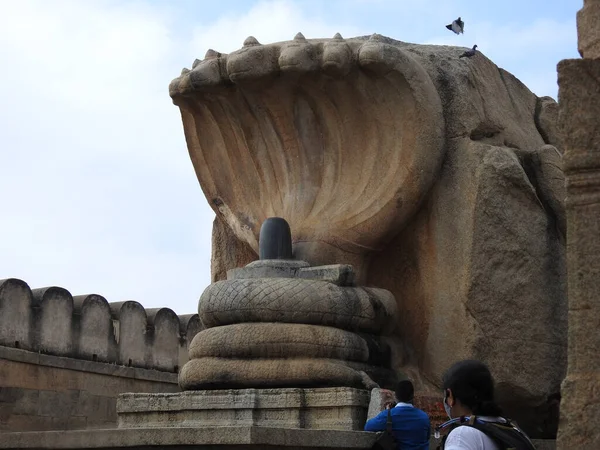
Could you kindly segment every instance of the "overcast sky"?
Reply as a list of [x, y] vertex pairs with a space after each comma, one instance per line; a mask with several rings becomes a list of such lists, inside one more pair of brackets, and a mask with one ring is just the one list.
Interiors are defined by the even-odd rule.
[[[54, 285], [64, 287], [74, 295], [89, 293], [103, 294], [109, 301], [137, 300], [146, 307], [169, 306], [179, 314], [196, 312], [198, 298], [210, 280], [211, 227], [214, 216], [201, 191], [188, 156], [178, 110], [167, 95], [169, 82], [210, 48], [226, 53], [238, 49], [249, 34], [263, 43], [292, 39], [299, 30], [308, 38], [331, 37], [338, 31], [345, 37], [378, 33], [408, 42], [452, 44], [470, 47], [476, 43], [484, 54], [519, 78], [536, 94], [557, 97], [556, 66], [558, 60], [577, 57], [575, 13], [583, 5], [581, 0], [517, 0], [492, 1], [454, 0], [267, 0], [263, 1], [147, 0], [0, 0], [0, 191], [2, 195], [0, 229], [0, 278], [20, 277], [33, 288]], [[443, 27], [460, 14], [465, 22], [465, 34], [457, 37]]]

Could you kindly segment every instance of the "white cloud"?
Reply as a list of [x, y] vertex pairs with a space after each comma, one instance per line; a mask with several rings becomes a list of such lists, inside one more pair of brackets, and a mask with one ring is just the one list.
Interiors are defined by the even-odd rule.
[[5, 215], [0, 227], [1, 277], [20, 277], [35, 287], [58, 284], [77, 294], [94, 291], [113, 301], [135, 299], [147, 306], [171, 306], [179, 313], [195, 311], [198, 296], [209, 281], [210, 236], [213, 213], [204, 201], [188, 157], [177, 108], [171, 104], [167, 91], [168, 81], [179, 73], [182, 43], [171, 38], [164, 10], [150, 8], [147, 4], [94, 1], [20, 1], [0, 3], [0, 44], [5, 70], [0, 76], [2, 160], [3, 173], [0, 188], [5, 194]]
[[355, 26], [325, 22], [322, 18], [308, 14], [297, 3], [287, 0], [279, 0], [275, 1], [260, 1], [246, 13], [229, 14], [220, 18], [206, 26], [197, 27], [194, 31], [194, 36], [192, 42], [192, 48], [196, 56], [202, 58], [208, 49], [218, 46], [215, 50], [226, 53], [239, 49], [247, 37], [253, 35], [259, 42], [267, 43], [291, 40], [297, 32], [302, 32], [306, 38], [332, 38], [338, 31], [342, 36], [349, 37], [362, 34], [359, 28]]
[[21, 277], [33, 287], [61, 285], [75, 294], [97, 292], [112, 301], [135, 299], [148, 307], [169, 306], [181, 314], [195, 311], [199, 295], [210, 280], [210, 243], [213, 214], [203, 197], [187, 153], [179, 113], [168, 97], [167, 85], [185, 64], [204, 54], [209, 45], [227, 51], [239, 48], [247, 35], [254, 34], [264, 42], [289, 39], [300, 29], [310, 36], [331, 36], [336, 32], [354, 34], [352, 27], [337, 27], [305, 14], [292, 1], [262, 2], [246, 13], [218, 18], [208, 27], [185, 31], [171, 29], [174, 10], [156, 8], [145, 2], [16, 0], [0, 2], [0, 56], [6, 69], [0, 75], [0, 96], [4, 99], [0, 114], [1, 164], [0, 190], [5, 193], [0, 248], [0, 277]]

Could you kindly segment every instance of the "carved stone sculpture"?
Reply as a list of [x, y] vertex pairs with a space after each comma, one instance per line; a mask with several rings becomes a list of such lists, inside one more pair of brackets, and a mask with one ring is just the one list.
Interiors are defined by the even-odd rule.
[[228, 279], [214, 283], [205, 290], [199, 302], [199, 317], [206, 328], [195, 337], [189, 348], [190, 361], [182, 368], [179, 378], [182, 389], [232, 389], [264, 387], [317, 387], [336, 386], [366, 388], [376, 386], [372, 380], [389, 383], [395, 376], [390, 372], [390, 347], [379, 336], [389, 332], [396, 313], [396, 302], [390, 292], [382, 289], [353, 286], [353, 278], [350, 266], [311, 267], [304, 261], [284, 259], [292, 248], [288, 224], [282, 218], [271, 218], [264, 223], [261, 230], [260, 253], [271, 258], [254, 262], [244, 268], [230, 271]]
[[[508, 412], [533, 436], [548, 437], [556, 430], [550, 407], [566, 368], [565, 222], [561, 137], [556, 127], [557, 105], [550, 97], [537, 98], [520, 81], [481, 54], [459, 60], [463, 48], [407, 44], [377, 35], [350, 39], [306, 39], [299, 33], [292, 41], [263, 45], [248, 37], [242, 49], [227, 55], [212, 51], [170, 83], [170, 95], [181, 111], [188, 148], [201, 186], [217, 216], [214, 227], [212, 266], [215, 285], [204, 295], [223, 290], [227, 271], [250, 263], [257, 258], [260, 226], [267, 217], [279, 216], [291, 225], [294, 258], [313, 265], [352, 264], [358, 286], [374, 286], [392, 292], [398, 308], [394, 328], [401, 350], [391, 363], [396, 371], [416, 368], [433, 393], [443, 371], [459, 358], [475, 357], [488, 362], [497, 379], [500, 399]], [[319, 289], [318, 283], [303, 280], [302, 289]], [[198, 351], [207, 358], [215, 352], [199, 344]], [[248, 293], [258, 281], [250, 279], [242, 282]], [[359, 347], [343, 350], [357, 358]]]
[[559, 450], [580, 450], [600, 447], [600, 432], [597, 425], [597, 420], [600, 409], [598, 394], [600, 390], [600, 331], [600, 146], [600, 0], [585, 0], [583, 8], [577, 13], [577, 19], [580, 53], [583, 59], [562, 60], [558, 65], [560, 116], [565, 145], [565, 170], [567, 177], [567, 191], [569, 302], [569, 346], [567, 375], [562, 386], [561, 418], [557, 446]]

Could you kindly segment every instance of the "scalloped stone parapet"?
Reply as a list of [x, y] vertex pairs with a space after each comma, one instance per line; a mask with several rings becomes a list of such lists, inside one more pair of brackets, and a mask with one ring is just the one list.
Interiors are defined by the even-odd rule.
[[104, 297], [96, 294], [73, 296], [65, 289], [58, 287], [50, 287], [31, 290], [25, 282], [17, 279], [0, 280], [0, 345], [59, 356], [177, 373], [187, 360], [188, 347], [195, 335], [202, 327], [197, 314], [178, 316], [170, 308], [145, 309], [139, 302], [131, 301], [109, 303]]

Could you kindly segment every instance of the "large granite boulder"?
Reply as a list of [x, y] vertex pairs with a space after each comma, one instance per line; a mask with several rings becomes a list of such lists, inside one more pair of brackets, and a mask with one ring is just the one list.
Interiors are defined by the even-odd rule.
[[561, 138], [556, 127], [556, 103], [548, 97], [538, 98], [525, 85], [478, 52], [473, 58], [458, 59], [464, 48], [408, 44], [380, 36], [307, 40], [300, 33], [293, 41], [264, 45], [249, 37], [241, 50], [226, 55], [212, 51], [171, 83], [170, 94], [181, 111], [188, 148], [202, 189], [217, 215], [213, 245], [213, 280], [223, 280], [228, 269], [245, 265], [257, 257], [259, 226], [269, 216], [283, 217], [290, 223], [296, 257], [315, 265], [339, 263], [354, 265], [359, 283], [389, 290], [396, 298], [398, 310], [396, 333], [405, 356], [394, 361], [396, 369], [414, 365], [432, 390], [438, 385], [443, 371], [459, 358], [474, 357], [487, 361], [495, 375], [503, 406], [535, 437], [552, 435], [556, 428], [554, 407], [566, 366], [565, 225]]

